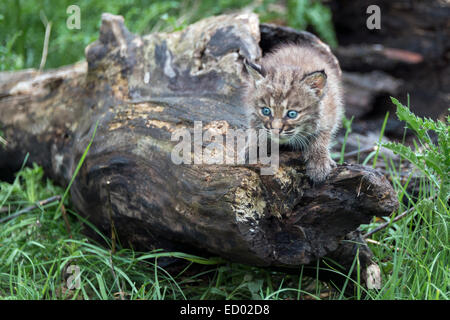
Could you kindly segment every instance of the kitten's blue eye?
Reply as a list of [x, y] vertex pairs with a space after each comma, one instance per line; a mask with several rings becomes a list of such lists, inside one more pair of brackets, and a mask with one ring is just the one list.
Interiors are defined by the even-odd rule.
[[262, 107], [264, 108], [261, 108], [261, 112], [264, 116], [268, 116], [272, 113], [271, 112], [270, 108], [266, 107]]
[[298, 113], [297, 111], [293, 110], [289, 110], [287, 113], [287, 117], [289, 118], [293, 118], [292, 119], [297, 117]]

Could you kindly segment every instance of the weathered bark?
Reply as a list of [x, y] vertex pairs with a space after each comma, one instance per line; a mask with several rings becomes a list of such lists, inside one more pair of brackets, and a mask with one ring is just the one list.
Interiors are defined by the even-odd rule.
[[[86, 48], [87, 62], [39, 74], [35, 71], [27, 71], [25, 80], [16, 74], [2, 74], [0, 78], [0, 124], [8, 142], [6, 149], [0, 149], [0, 167], [18, 167], [28, 151], [31, 161], [38, 162], [52, 178], [66, 185], [92, 136], [97, 120], [99, 124], [94, 140], [80, 172], [71, 188], [72, 200], [77, 210], [88, 218], [103, 231], [109, 233], [112, 218], [121, 242], [140, 250], [161, 248], [216, 255], [235, 261], [262, 266], [291, 267], [309, 263], [334, 252], [353, 252], [339, 257], [341, 261], [353, 260], [354, 252], [343, 249], [341, 240], [361, 224], [370, 222], [373, 216], [386, 216], [396, 209], [397, 201], [393, 189], [384, 176], [373, 170], [357, 165], [339, 165], [324, 184], [312, 188], [296, 152], [283, 152], [280, 158], [280, 170], [273, 176], [259, 176], [259, 165], [175, 165], [171, 160], [171, 151], [176, 142], [171, 142], [171, 134], [178, 128], [193, 129], [193, 121], [203, 120], [203, 128], [225, 133], [231, 128], [243, 128], [245, 123], [240, 98], [242, 59], [256, 60], [262, 56], [259, 40], [267, 51], [278, 40], [270, 37], [280, 31], [277, 26], [264, 25], [260, 27], [257, 16], [252, 14], [230, 15], [208, 18], [188, 27], [183, 31], [169, 34], [157, 33], [142, 37], [132, 34], [125, 28], [121, 17], [105, 14], [102, 18], [100, 39]], [[323, 48], [323, 54], [338, 63], [327, 47], [311, 34], [282, 29], [300, 41]]]

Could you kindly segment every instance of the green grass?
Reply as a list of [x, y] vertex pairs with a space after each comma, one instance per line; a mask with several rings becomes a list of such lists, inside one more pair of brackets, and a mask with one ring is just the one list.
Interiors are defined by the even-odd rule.
[[[180, 30], [189, 24], [205, 17], [231, 12], [245, 8], [259, 14], [262, 22], [278, 21], [297, 28], [305, 28], [309, 26], [325, 41], [334, 47], [336, 43], [329, 9], [320, 3], [301, 0], [291, 0], [285, 5], [283, 1], [269, 0], [167, 0], [134, 0], [120, 1], [98, 0], [81, 0], [74, 2], [70, 0], [5, 0], [0, 2], [0, 34], [5, 36], [0, 37], [0, 71], [7, 70], [16, 70], [26, 68], [39, 68], [43, 49], [45, 30], [44, 21], [52, 22], [47, 59], [45, 68], [53, 68], [74, 63], [84, 58], [84, 48], [90, 43], [97, 39], [100, 25], [100, 18], [103, 11], [124, 16], [126, 25], [131, 32], [139, 34], [145, 34], [157, 31], [171, 31]], [[81, 29], [68, 29], [66, 23], [69, 16], [66, 12], [67, 8], [74, 4], [78, 5], [81, 11], [80, 22]]]
[[[125, 299], [267, 299], [292, 298], [304, 293], [299, 285], [299, 277], [243, 265], [230, 263], [217, 258], [203, 258], [179, 252], [164, 252], [159, 250], [141, 253], [119, 247], [113, 254], [111, 240], [101, 235], [98, 230], [73, 211], [66, 199], [65, 204], [70, 226], [70, 234], [63, 219], [53, 219], [57, 203], [36, 209], [0, 225], [0, 298], [5, 299], [121, 299], [120, 291]], [[48, 180], [44, 181], [42, 168], [35, 165], [31, 168], [25, 168], [19, 172], [14, 183], [0, 183], [0, 198], [13, 213], [37, 200], [63, 194], [64, 190], [54, 185]], [[68, 277], [74, 274], [66, 272], [69, 266], [77, 266], [80, 271], [80, 286], [69, 291]], [[83, 223], [103, 237], [107, 244], [105, 247], [82, 235]], [[168, 271], [157, 263], [165, 258], [175, 258], [180, 261]], [[314, 292], [306, 294], [315, 296]]]
[[[419, 177], [415, 186], [411, 186], [412, 180], [412, 174], [406, 179], [400, 175], [402, 162], [397, 164], [383, 156], [384, 163], [397, 194], [401, 205], [397, 214], [408, 210], [412, 211], [403, 219], [392, 224], [386, 229], [374, 234], [372, 239], [379, 243], [371, 246], [386, 281], [378, 297], [385, 299], [450, 299], [450, 278], [449, 267], [450, 255], [449, 222], [450, 218], [449, 205], [450, 153], [449, 116], [446, 123], [418, 117], [409, 111], [409, 105], [405, 106], [393, 97], [392, 102], [396, 105], [398, 118], [406, 123], [408, 129], [412, 130], [416, 137], [413, 148], [400, 142], [381, 143], [381, 134], [378, 145], [377, 154], [380, 148], [384, 147], [393, 151], [401, 157], [403, 163], [408, 162], [412, 164], [414, 173]], [[390, 218], [384, 217], [388, 222], [395, 218], [395, 212]], [[437, 142], [430, 139], [431, 134], [437, 136]], [[373, 163], [377, 160], [375, 156]], [[364, 228], [369, 229], [371, 225]], [[386, 117], [383, 128], [386, 123]]]

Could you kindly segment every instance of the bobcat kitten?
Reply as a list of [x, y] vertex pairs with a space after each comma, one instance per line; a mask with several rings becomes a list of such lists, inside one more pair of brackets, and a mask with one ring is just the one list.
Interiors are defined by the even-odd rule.
[[249, 75], [244, 93], [244, 102], [246, 109], [249, 128], [266, 129], [269, 137], [271, 128], [279, 131], [279, 144], [288, 144], [297, 149], [301, 149], [303, 158], [306, 163], [307, 174], [315, 184], [324, 181], [330, 172], [335, 163], [330, 156], [329, 149], [330, 141], [338, 128], [343, 111], [340, 72], [336, 67], [329, 63], [323, 55], [315, 48], [296, 45], [286, 45], [263, 57], [260, 66], [251, 62], [244, 61], [247, 70]]

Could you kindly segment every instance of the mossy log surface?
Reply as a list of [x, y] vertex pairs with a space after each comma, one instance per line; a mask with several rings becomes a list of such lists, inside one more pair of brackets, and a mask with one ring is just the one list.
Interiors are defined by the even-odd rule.
[[342, 250], [343, 240], [362, 224], [370, 222], [374, 216], [387, 216], [397, 208], [396, 194], [384, 175], [366, 167], [344, 164], [335, 168], [327, 181], [319, 186], [311, 186], [297, 152], [283, 152], [280, 157], [280, 168], [275, 175], [261, 177], [257, 165], [175, 165], [171, 160], [171, 151], [176, 142], [171, 141], [171, 134], [180, 127], [192, 130], [194, 121], [202, 121], [204, 130], [215, 130], [224, 134], [231, 128], [243, 128], [245, 123], [240, 98], [243, 73], [243, 58], [256, 61], [267, 51], [283, 41], [301, 42], [316, 46], [339, 68], [338, 62], [327, 46], [311, 34], [271, 25], [260, 25], [257, 16], [252, 14], [226, 15], [205, 19], [175, 33], [156, 33], [144, 36], [134, 35], [125, 28], [123, 17], [103, 14], [99, 39], [86, 48], [86, 62], [40, 73], [34, 70], [0, 74], [0, 127], [8, 144], [0, 150], [0, 169], [11, 170], [19, 168], [27, 152], [30, 161], [42, 165], [49, 176], [63, 185], [67, 185], [98, 124], [95, 138], [82, 167], [71, 189], [72, 200], [77, 210], [107, 234], [111, 231], [111, 217], [121, 243], [143, 251], [158, 248], [220, 256], [233, 261], [256, 265], [288, 268], [313, 263], [324, 256], [333, 256], [345, 266], [354, 258], [354, 250]]

